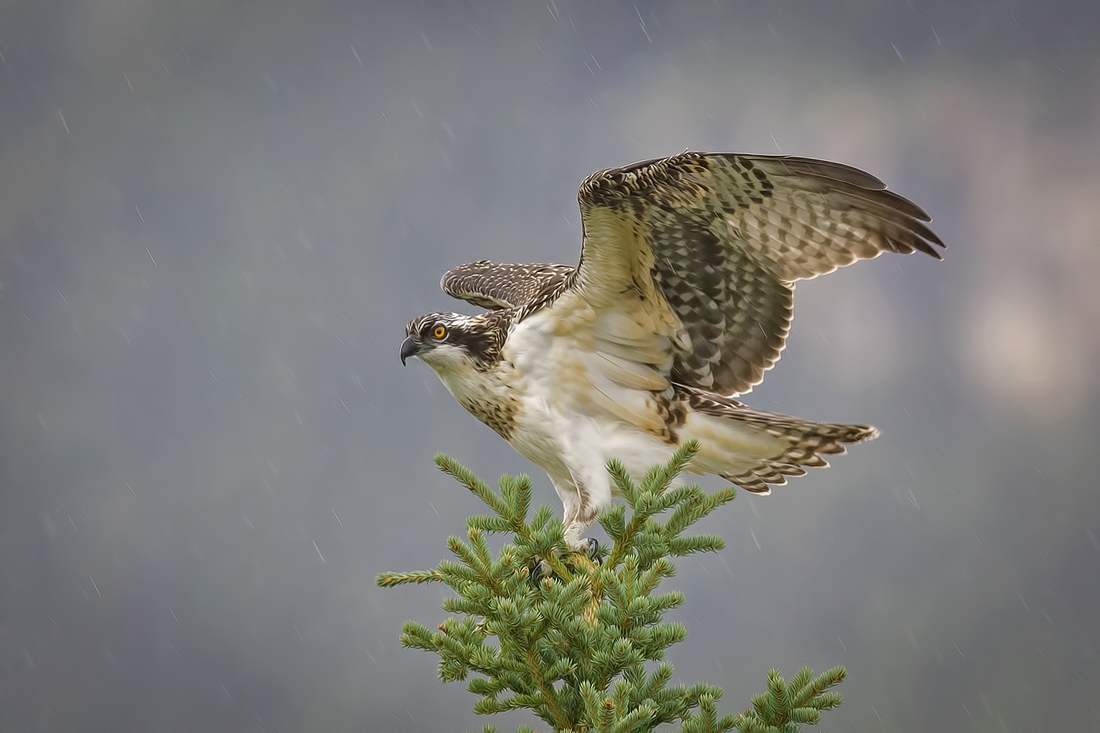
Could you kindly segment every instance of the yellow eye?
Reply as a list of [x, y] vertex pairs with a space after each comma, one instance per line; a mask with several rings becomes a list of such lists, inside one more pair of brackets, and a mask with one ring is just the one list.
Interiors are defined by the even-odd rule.
[[441, 339], [445, 337], [447, 332], [446, 328], [442, 325], [438, 325], [432, 330], [433, 337], [437, 339]]

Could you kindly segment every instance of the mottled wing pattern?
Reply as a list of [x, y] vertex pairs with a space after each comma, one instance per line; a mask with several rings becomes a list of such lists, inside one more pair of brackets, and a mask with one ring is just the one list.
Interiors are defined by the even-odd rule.
[[452, 268], [442, 278], [441, 287], [447, 294], [491, 310], [514, 308], [523, 308], [548, 295], [556, 295], [565, 287], [576, 269], [572, 266], [548, 264], [502, 264], [482, 260]]
[[661, 248], [664, 252], [651, 273], [690, 339], [690, 348], [677, 352], [671, 375], [675, 381], [725, 394], [743, 393], [762, 380], [763, 374], [778, 358], [788, 335], [793, 315], [793, 293], [790, 285], [779, 280], [744, 250], [729, 246], [717, 235], [692, 224], [676, 226], [675, 214], [655, 208], [650, 217], [662, 235], [680, 233], [679, 243], [666, 240]]
[[778, 359], [791, 323], [792, 284], [889, 251], [907, 254], [918, 250], [939, 258], [933, 245], [944, 246], [924, 223], [931, 220], [918, 206], [891, 192], [877, 178], [846, 165], [794, 157], [688, 153], [597, 173], [584, 180], [579, 195], [586, 240], [575, 282], [595, 308], [608, 307], [625, 293], [644, 301], [656, 323], [676, 319], [681, 327], [672, 372], [674, 381], [727, 395], [745, 392], [761, 380], [764, 372]]

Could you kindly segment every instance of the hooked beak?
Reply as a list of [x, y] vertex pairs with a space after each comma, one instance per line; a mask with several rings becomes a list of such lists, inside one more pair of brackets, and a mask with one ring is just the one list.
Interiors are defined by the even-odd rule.
[[420, 350], [420, 345], [414, 341], [410, 335], [402, 343], [400, 351], [400, 356], [402, 364], [405, 365], [407, 358], [417, 355]]

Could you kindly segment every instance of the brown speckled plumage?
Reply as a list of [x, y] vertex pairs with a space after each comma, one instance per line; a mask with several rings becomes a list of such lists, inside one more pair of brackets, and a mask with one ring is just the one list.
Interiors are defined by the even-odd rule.
[[[604, 207], [629, 218], [639, 229], [639, 246], [649, 249], [654, 264], [649, 273], [689, 338], [689, 347], [676, 351], [672, 375], [675, 381], [729, 396], [748, 391], [779, 358], [791, 325], [793, 282], [831, 272], [839, 267], [889, 251], [908, 254], [918, 250], [938, 258], [939, 239], [924, 223], [931, 219], [916, 205], [887, 189], [876, 177], [843, 164], [795, 157], [689, 153], [594, 173], [581, 184], [579, 196], [583, 221], [594, 208]], [[493, 263], [484, 260], [451, 269], [442, 280], [443, 289], [452, 295], [489, 308], [507, 308], [517, 321], [548, 305], [569, 288], [585, 285], [585, 251], [604, 244], [586, 236], [578, 272], [566, 265]]]
[[[689, 153], [594, 173], [579, 188], [584, 243], [578, 265], [470, 263], [447, 271], [440, 284], [446, 293], [490, 310], [480, 315], [431, 314], [411, 322], [401, 356], [417, 355], [432, 366], [460, 403], [548, 473], [565, 504], [566, 541], [578, 548], [582, 533], [612, 500], [604, 462], [617, 457], [636, 475], [665, 458], [686, 439], [698, 439], [702, 449], [686, 470], [718, 474], [752, 492], [763, 493], [814, 466], [827, 466], [824, 456], [843, 453], [846, 445], [875, 437], [877, 431], [867, 426], [817, 423], [755, 409], [732, 398], [751, 389], [780, 356], [791, 325], [794, 283], [885, 252], [937, 254], [943, 244], [925, 224], [931, 219], [913, 203], [889, 191], [876, 177], [842, 164], [795, 157]], [[438, 323], [447, 325], [446, 338], [431, 337]]]
[[566, 265], [536, 264], [519, 264], [499, 265], [485, 259], [452, 269], [444, 274], [440, 284], [443, 291], [447, 294], [491, 310], [517, 308], [545, 299], [547, 293], [559, 293], [576, 268]]

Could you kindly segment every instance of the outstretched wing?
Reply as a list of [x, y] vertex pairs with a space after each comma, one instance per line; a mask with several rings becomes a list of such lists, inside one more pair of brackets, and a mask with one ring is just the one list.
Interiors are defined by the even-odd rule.
[[672, 350], [672, 380], [728, 396], [749, 390], [778, 359], [792, 320], [792, 284], [889, 251], [908, 254], [918, 250], [939, 258], [935, 246], [945, 246], [925, 224], [931, 219], [913, 203], [889, 190], [876, 178], [850, 166], [804, 158], [691, 152], [594, 174], [583, 182], [579, 195], [584, 231], [584, 249], [572, 287], [597, 312], [620, 311]]
[[547, 264], [502, 264], [482, 260], [453, 268], [443, 275], [440, 285], [444, 292], [452, 296], [491, 310], [526, 307], [541, 298], [554, 297], [564, 288], [576, 269], [572, 266]]

